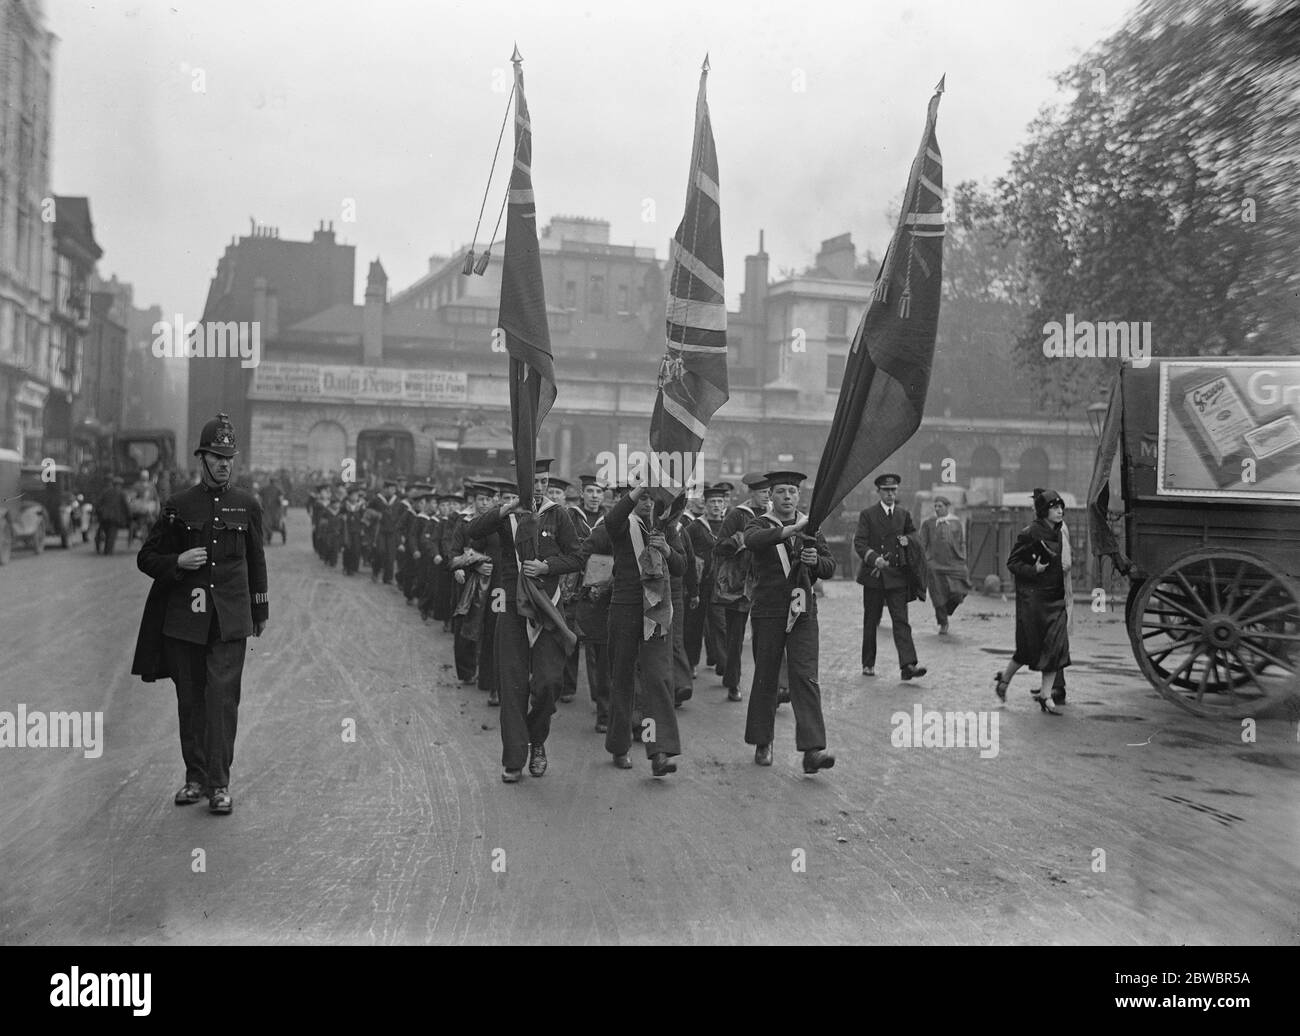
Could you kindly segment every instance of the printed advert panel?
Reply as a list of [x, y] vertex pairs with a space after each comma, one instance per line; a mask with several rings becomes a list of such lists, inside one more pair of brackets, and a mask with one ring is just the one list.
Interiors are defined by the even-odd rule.
[[1210, 498], [1234, 498], [1300, 502], [1300, 360], [1230, 360], [1168, 361], [1162, 363], [1157, 491], [1159, 495]]

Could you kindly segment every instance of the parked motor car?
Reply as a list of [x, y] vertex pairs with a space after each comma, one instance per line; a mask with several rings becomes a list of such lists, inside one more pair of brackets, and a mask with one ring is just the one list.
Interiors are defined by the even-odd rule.
[[22, 460], [21, 455], [14, 450], [0, 449], [0, 566], [9, 563], [14, 539], [14, 528], [21, 503], [21, 491], [20, 487]]
[[45, 495], [44, 488], [36, 494], [17, 451], [0, 450], [0, 564], [8, 563], [14, 545], [26, 545], [38, 554], [44, 550], [46, 534], [52, 523], [42, 499]]
[[25, 501], [38, 502], [43, 505], [46, 518], [45, 534], [58, 536], [62, 547], [67, 549], [75, 522], [73, 512], [77, 504], [74, 489], [75, 471], [65, 465], [35, 466], [26, 464], [21, 471], [21, 487]]

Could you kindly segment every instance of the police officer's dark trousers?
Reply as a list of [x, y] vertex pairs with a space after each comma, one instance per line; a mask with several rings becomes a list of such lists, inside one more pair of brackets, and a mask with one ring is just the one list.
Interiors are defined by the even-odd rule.
[[752, 644], [755, 668], [747, 714], [745, 742], [752, 745], [772, 744], [774, 735], [779, 676], [783, 654], [788, 664], [788, 685], [796, 726], [796, 748], [803, 752], [826, 748], [826, 737], [818, 679], [819, 630], [816, 617], [805, 614], [797, 620], [793, 629], [786, 634], [786, 617], [752, 618]]
[[243, 638], [226, 642], [221, 640], [218, 622], [214, 614], [208, 644], [197, 644], [167, 636], [163, 637], [163, 651], [176, 685], [182, 754], [186, 769], [186, 780], [211, 788], [228, 787], [237, 725], [237, 713], [241, 692], [241, 680], [247, 641]]

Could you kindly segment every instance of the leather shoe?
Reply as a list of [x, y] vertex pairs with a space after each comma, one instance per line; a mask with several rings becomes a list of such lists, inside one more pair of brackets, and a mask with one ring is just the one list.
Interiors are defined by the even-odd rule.
[[530, 745], [530, 755], [528, 767], [531, 776], [536, 777], [541, 777], [545, 774], [547, 767], [547, 757], [545, 752], [544, 745], [539, 743], [539, 744]]
[[660, 752], [652, 755], [652, 775], [655, 777], [662, 777], [676, 772], [677, 768], [676, 764], [670, 761], [666, 753]]
[[187, 782], [174, 796], [174, 803], [179, 806], [187, 805], [195, 803], [206, 797], [206, 791], [200, 782]]
[[732, 687], [727, 687], [727, 700], [733, 702], [739, 702], [743, 700], [738, 688]]
[[501, 778], [504, 783], [516, 783], [520, 781], [522, 776], [522, 771], [503, 768]]
[[918, 678], [926, 675], [927, 671], [926, 667], [916, 664], [902, 667], [901, 674], [901, 679], [906, 681], [914, 678]]
[[805, 773], [812, 774], [821, 769], [828, 769], [833, 767], [835, 763], [835, 756], [826, 750], [815, 750], [804, 753], [803, 768]]
[[492, 707], [498, 707], [500, 704], [500, 699], [498, 691], [494, 688], [490, 690], [487, 704]]
[[622, 769], [631, 769], [633, 765], [627, 753], [622, 754], [617, 754], [613, 756], [613, 762], [616, 767]]
[[233, 807], [233, 801], [226, 787], [219, 787], [211, 790], [209, 794], [209, 811], [214, 814], [231, 814]]
[[874, 667], [870, 666], [864, 666], [862, 669], [862, 675], [867, 676], [875, 676]]
[[595, 731], [598, 733], [606, 733], [608, 730], [608, 723], [603, 720], [598, 720], [595, 725]]
[[778, 705], [790, 703], [791, 699], [789, 689], [785, 687], [781, 687], [778, 691], [777, 702]]
[[765, 744], [756, 746], [754, 757], [754, 761], [757, 765], [764, 766], [771, 766], [773, 761], [773, 752], [771, 744]]
[[574, 700], [575, 696], [574, 694], [566, 694], [560, 696], [558, 700], [562, 703], [570, 703]]

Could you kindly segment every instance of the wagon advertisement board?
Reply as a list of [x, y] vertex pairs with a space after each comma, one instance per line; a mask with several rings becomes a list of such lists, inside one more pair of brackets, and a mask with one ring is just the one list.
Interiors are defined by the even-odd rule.
[[1165, 361], [1161, 367], [1157, 472], [1157, 494], [1163, 496], [1300, 501], [1300, 360]]

